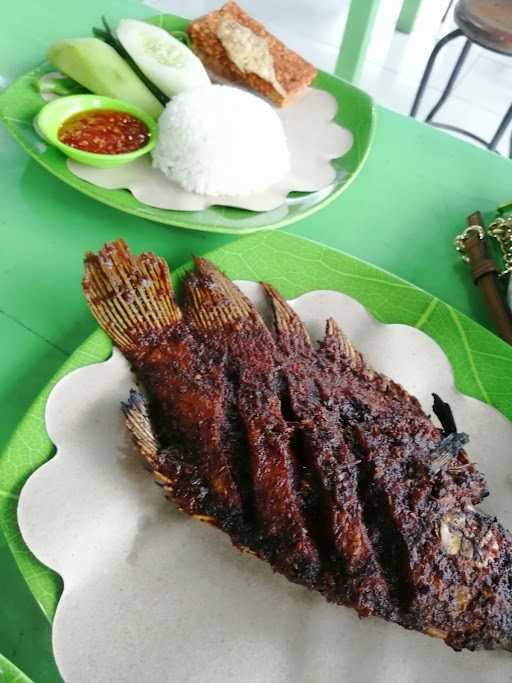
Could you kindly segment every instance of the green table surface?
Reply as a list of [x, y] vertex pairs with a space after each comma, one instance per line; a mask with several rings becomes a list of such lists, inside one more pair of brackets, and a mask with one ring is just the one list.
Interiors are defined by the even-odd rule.
[[[26, 156], [0, 126], [0, 232], [1, 236], [0, 259], [0, 399], [2, 410], [0, 425], [0, 449], [31, 401], [66, 358], [96, 327], [86, 308], [80, 289], [83, 253], [87, 249], [97, 249], [108, 239], [123, 236], [134, 250], [155, 250], [176, 266], [189, 259], [191, 253], [203, 254], [236, 238], [229, 236], [195, 233], [151, 223], [98, 204], [55, 179]], [[375, 141], [365, 168], [343, 195], [319, 213], [290, 228], [289, 232], [344, 250], [388, 270], [425, 289], [486, 325], [490, 324], [478, 296], [452, 246], [453, 236], [464, 227], [465, 216], [477, 209], [490, 215], [498, 204], [512, 200], [512, 163], [415, 121], [379, 108]], [[34, 1], [26, 3], [0, 3], [0, 84], [6, 84], [43, 59], [48, 44], [54, 39], [88, 34], [89, 29], [105, 11], [113, 21], [123, 16], [148, 17], [153, 10], [132, 0], [90, 0], [86, 3], [42, 3]], [[59, 680], [51, 657], [50, 629], [23, 582], [4, 543], [0, 539], [0, 651], [38, 683]]]

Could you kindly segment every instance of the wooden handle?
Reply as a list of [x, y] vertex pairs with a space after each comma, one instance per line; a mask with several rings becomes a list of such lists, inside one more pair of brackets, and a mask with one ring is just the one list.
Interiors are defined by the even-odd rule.
[[[477, 234], [468, 238], [465, 242], [465, 253], [468, 258], [472, 273], [474, 282], [479, 288], [497, 332], [502, 339], [512, 345], [512, 314], [505, 301], [498, 276], [499, 270], [494, 260], [490, 257], [486, 238], [481, 239]], [[467, 217], [468, 226], [477, 225], [483, 227], [483, 219], [480, 212], [476, 212]]]

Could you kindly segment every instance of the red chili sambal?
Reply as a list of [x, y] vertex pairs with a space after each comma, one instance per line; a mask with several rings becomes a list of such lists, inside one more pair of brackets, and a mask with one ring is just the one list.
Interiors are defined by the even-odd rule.
[[98, 109], [93, 109], [75, 114], [64, 121], [58, 133], [58, 137], [61, 142], [77, 149], [91, 153], [112, 155], [132, 152], [146, 145], [150, 137], [149, 129], [141, 120], [125, 112], [112, 110]]

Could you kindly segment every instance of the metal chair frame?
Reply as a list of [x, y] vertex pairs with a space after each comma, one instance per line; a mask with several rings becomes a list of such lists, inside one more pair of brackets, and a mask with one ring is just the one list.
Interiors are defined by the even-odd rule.
[[[433, 121], [433, 118], [441, 108], [452, 91], [455, 83], [466, 60], [473, 42], [467, 38], [439, 99], [425, 118], [425, 122], [436, 127], [461, 134], [477, 142], [491, 151], [495, 151], [507, 128], [512, 119], [512, 104], [508, 109], [490, 141], [485, 140], [472, 132], [449, 124]], [[461, 29], [456, 29], [438, 41], [431, 53], [423, 74], [410, 111], [410, 117], [416, 117], [421, 102], [437, 57], [442, 48], [452, 41], [465, 35]], [[512, 158], [512, 136], [509, 147], [509, 158]], [[480, 46], [492, 51], [490, 47]]]

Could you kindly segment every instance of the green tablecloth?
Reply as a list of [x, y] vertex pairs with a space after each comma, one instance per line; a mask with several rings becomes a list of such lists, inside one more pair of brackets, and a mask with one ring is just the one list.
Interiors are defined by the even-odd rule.
[[[147, 222], [93, 202], [50, 176], [26, 156], [0, 126], [1, 230], [0, 267], [0, 386], [2, 411], [0, 448], [31, 401], [63, 361], [95, 327], [79, 291], [84, 249], [97, 249], [107, 240], [122, 235], [134, 250], [154, 249], [176, 266], [189, 259], [191, 252], [202, 254], [235, 238], [194, 233]], [[490, 213], [498, 204], [512, 200], [512, 166], [510, 162], [471, 146], [434, 129], [379, 108], [375, 141], [367, 165], [347, 192], [321, 212], [287, 230], [354, 254], [409, 280], [485, 324], [489, 323], [478, 297], [452, 247], [453, 235], [463, 227], [465, 216], [477, 209]], [[143, 16], [151, 14], [151, 9], [131, 0], [89, 1], [85, 3], [46, 3], [0, 4], [1, 39], [0, 48], [1, 79], [10, 80], [41, 60], [49, 43], [55, 38], [85, 35], [103, 12], [115, 21], [122, 16]], [[0, 541], [0, 650], [38, 683], [57, 680], [50, 654], [50, 629], [26, 588], [4, 544]]]

